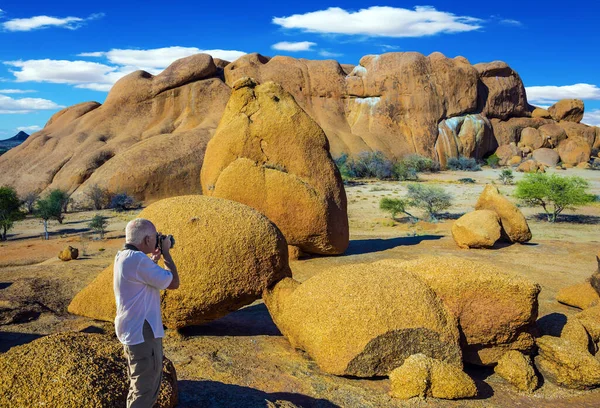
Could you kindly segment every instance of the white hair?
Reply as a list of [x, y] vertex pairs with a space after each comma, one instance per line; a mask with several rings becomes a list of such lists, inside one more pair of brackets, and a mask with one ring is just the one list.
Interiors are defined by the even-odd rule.
[[156, 233], [156, 229], [152, 222], [146, 219], [138, 218], [133, 220], [128, 223], [125, 230], [126, 234], [126, 243], [137, 245], [141, 244], [145, 238], [145, 237], [150, 236]]

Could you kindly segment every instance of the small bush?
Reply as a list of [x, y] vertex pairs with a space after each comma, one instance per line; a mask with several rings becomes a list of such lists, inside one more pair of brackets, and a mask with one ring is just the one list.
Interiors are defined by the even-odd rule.
[[117, 211], [124, 211], [132, 209], [138, 208], [138, 205], [134, 198], [125, 193], [119, 193], [112, 197], [109, 208], [113, 209]]
[[39, 199], [39, 194], [36, 192], [30, 192], [24, 195], [22, 199], [23, 204], [28, 214], [32, 214], [34, 212], [35, 206], [36, 201]]
[[437, 172], [440, 168], [438, 163], [431, 159], [415, 154], [407, 156], [402, 159], [394, 161], [386, 158], [382, 152], [377, 151], [373, 152], [362, 152], [356, 158], [352, 158], [344, 154], [334, 160], [344, 180], [355, 178], [376, 178], [382, 180], [418, 180], [418, 172]]
[[491, 155], [486, 159], [486, 164], [492, 168], [497, 168], [499, 165], [500, 159], [495, 153]]
[[406, 211], [409, 204], [407, 200], [400, 199], [386, 198], [382, 198], [379, 204], [379, 208], [384, 211], [389, 212], [392, 218], [395, 219], [398, 214], [403, 213], [407, 215], [412, 218], [416, 218]]
[[401, 161], [408, 167], [415, 170], [417, 172], [437, 172], [441, 169], [439, 163], [429, 158], [416, 154], [412, 154], [403, 158]]
[[503, 170], [502, 170], [498, 178], [500, 182], [501, 182], [505, 185], [509, 184], [513, 184], [514, 180], [514, 177], [512, 169], [505, 169]]
[[474, 179], [470, 178], [460, 178], [462, 179], [458, 179], [458, 183], [459, 182], [463, 184], [474, 184], [477, 182]]
[[111, 202], [112, 198], [112, 194], [106, 189], [101, 187], [97, 184], [94, 184], [86, 190], [85, 194], [91, 202], [93, 210], [99, 210], [107, 208]]
[[458, 171], [480, 171], [481, 167], [474, 158], [467, 158], [462, 156], [458, 158], [450, 158], [447, 163], [447, 168], [451, 170]]
[[88, 227], [100, 235], [100, 238], [104, 238], [104, 235], [106, 231], [106, 226], [107, 228], [108, 224], [107, 218], [99, 214], [96, 214], [92, 219], [88, 225]]
[[419, 184], [408, 184], [408, 196], [410, 205], [424, 210], [432, 221], [436, 221], [438, 213], [450, 207], [452, 199], [452, 195], [446, 192], [443, 188], [436, 186], [430, 186]]

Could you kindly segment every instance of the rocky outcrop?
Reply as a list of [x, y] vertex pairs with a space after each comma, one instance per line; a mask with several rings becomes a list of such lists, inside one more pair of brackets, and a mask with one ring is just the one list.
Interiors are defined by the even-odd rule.
[[558, 146], [562, 140], [566, 139], [567, 135], [565, 131], [562, 127], [555, 123], [549, 123], [543, 125], [539, 127], [539, 131], [544, 141], [544, 147], [550, 148], [554, 148]]
[[544, 173], [545, 171], [545, 165], [542, 163], [537, 162], [536, 160], [531, 159], [523, 162], [517, 167], [517, 171], [519, 172], [530, 173]]
[[534, 348], [533, 337], [529, 332], [533, 326], [538, 314], [538, 304], [537, 297], [540, 291], [539, 285], [504, 271], [488, 263], [476, 262], [456, 257], [424, 257], [414, 261], [386, 260], [378, 262], [374, 265], [395, 265], [410, 273], [415, 275], [427, 283], [452, 312], [457, 319], [463, 338], [462, 347], [464, 360], [471, 363], [486, 365], [494, 364], [508, 350], [515, 349], [530, 353]]
[[531, 112], [531, 117], [534, 118], [538, 118], [551, 119], [552, 117], [549, 112], [545, 109], [537, 107]]
[[[68, 332], [46, 336], [24, 345], [11, 348], [8, 352], [0, 355], [0, 407], [29, 407], [33, 406], [66, 407], [88, 406], [109, 408], [110, 407], [125, 406], [129, 385], [127, 374], [127, 363], [123, 356], [123, 347], [115, 338], [104, 335]], [[178, 401], [177, 378], [174, 365], [165, 357], [162, 362], [162, 382], [156, 408], [170, 408], [176, 406]]]
[[366, 377], [387, 375], [394, 369], [402, 365], [405, 359], [414, 354], [420, 353], [462, 368], [458, 331], [455, 318], [430, 288], [418, 278], [395, 265], [371, 264], [353, 264], [323, 271], [300, 284], [286, 278], [264, 294], [264, 300], [274, 322], [293, 347], [306, 351], [316, 362], [323, 371], [333, 374]]
[[[178, 290], [163, 292], [161, 298], [163, 323], [169, 328], [177, 328], [204, 323], [219, 318], [260, 298], [265, 289], [284, 277], [291, 275], [288, 264], [287, 245], [280, 231], [265, 217], [250, 207], [231, 201], [217, 198], [200, 196], [181, 196], [158, 201], [142, 211], [139, 216], [153, 222], [159, 231], [172, 233], [177, 241], [185, 244], [175, 246], [171, 251], [172, 257], [176, 259], [181, 286]], [[70, 313], [83, 315], [100, 320], [113, 321], [116, 313], [115, 299], [112, 286], [113, 272], [112, 266], [101, 272], [94, 281], [75, 296], [68, 309]]]
[[443, 120], [438, 124], [438, 138], [435, 143], [435, 148], [437, 153], [437, 157], [442, 167], [446, 166], [448, 158], [469, 157], [481, 159], [488, 153], [493, 151], [497, 148], [497, 144], [494, 138], [490, 121], [484, 116], [478, 114], [472, 115], [459, 116]]
[[531, 150], [535, 150], [545, 146], [545, 142], [539, 130], [531, 127], [527, 127], [521, 131], [519, 143], [520, 146], [526, 146], [531, 148]]
[[538, 118], [516, 117], [512, 117], [504, 121], [496, 118], [491, 119], [490, 121], [492, 125], [494, 136], [497, 142], [498, 146], [501, 146], [519, 142], [522, 130], [526, 128], [532, 128], [537, 129], [544, 125], [553, 123], [553, 120]]
[[390, 375], [391, 396], [400, 399], [408, 399], [416, 397], [423, 398], [431, 397], [445, 399], [457, 399], [473, 397], [477, 395], [477, 389], [473, 380], [459, 368], [444, 362], [428, 357], [423, 354], [415, 354], [406, 359], [403, 365], [392, 371]]
[[346, 196], [340, 174], [330, 154], [327, 139], [319, 125], [299, 107], [292, 96], [277, 84], [270, 82], [260, 85], [250, 78], [242, 78], [233, 85], [234, 89], [215, 135], [208, 144], [201, 173], [201, 181], [204, 195], [229, 199], [251, 206], [267, 216], [283, 233], [289, 245], [296, 246], [306, 253], [329, 254], [342, 254], [349, 244], [349, 233]]
[[528, 392], [533, 392], [538, 386], [538, 378], [536, 374], [530, 357], [514, 350], [505, 353], [494, 368], [495, 373], [499, 375], [508, 382], [521, 391]]
[[521, 211], [511, 202], [506, 198], [500, 194], [498, 188], [488, 183], [484, 189], [475, 206], [475, 210], [491, 210], [497, 213], [501, 221], [502, 231], [502, 235], [512, 242], [524, 243], [530, 240], [532, 236], [529, 227], [525, 218]]
[[494, 211], [487, 210], [471, 211], [461, 217], [453, 223], [451, 232], [454, 240], [459, 247], [464, 249], [473, 248], [481, 248], [492, 247], [501, 235], [501, 231], [500, 220], [498, 216]]
[[550, 107], [548, 111], [554, 120], [559, 121], [565, 121], [578, 123], [582, 120], [584, 112], [584, 104], [582, 100], [576, 99], [564, 99], [559, 101]]
[[474, 65], [478, 72], [480, 79], [478, 89], [478, 107], [482, 114], [490, 118], [497, 118], [505, 120], [510, 117], [521, 116], [530, 116], [524, 86], [518, 74], [505, 63], [501, 61], [495, 61], [490, 63], [481, 63]]

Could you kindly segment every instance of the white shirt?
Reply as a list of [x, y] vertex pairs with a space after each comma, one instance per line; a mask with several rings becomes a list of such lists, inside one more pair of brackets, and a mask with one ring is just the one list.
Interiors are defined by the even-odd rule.
[[160, 306], [160, 290], [166, 289], [170, 284], [173, 278], [172, 273], [155, 264], [144, 252], [125, 249], [117, 253], [114, 264], [114, 277], [113, 286], [116, 300], [117, 312], [115, 319], [115, 331], [120, 342], [126, 345], [134, 345], [144, 343], [143, 328], [144, 320], [147, 320], [151, 327], [155, 338], [160, 338], [164, 337]]

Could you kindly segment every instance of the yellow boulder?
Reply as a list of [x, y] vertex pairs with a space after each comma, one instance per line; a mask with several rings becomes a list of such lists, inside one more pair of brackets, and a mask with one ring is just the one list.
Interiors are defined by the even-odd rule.
[[446, 399], [456, 399], [473, 397], [477, 395], [477, 389], [473, 380], [459, 368], [439, 360], [434, 359], [423, 354], [416, 354], [407, 358], [402, 366], [392, 371], [390, 375], [391, 390], [390, 395], [395, 398], [408, 399], [415, 397], [425, 398], [430, 397]]
[[230, 199], [250, 206], [260, 211], [278, 226], [289, 244], [299, 247], [304, 253], [339, 254], [345, 251], [349, 242], [349, 233], [346, 196], [340, 174], [329, 152], [329, 145], [325, 134], [318, 124], [296, 103], [294, 97], [277, 84], [270, 81], [258, 86], [251, 78], [242, 78], [233, 84], [233, 92], [214, 136], [208, 144], [201, 173], [201, 182], [204, 195]]
[[497, 365], [495, 366], [494, 371], [508, 382], [521, 391], [532, 392], [538, 387], [538, 378], [536, 374], [530, 357], [521, 353], [518, 351], [513, 350], [504, 354], [499, 360]]
[[293, 347], [306, 351], [317, 363], [323, 371], [333, 374], [366, 377], [387, 375], [410, 355], [422, 353], [462, 369], [459, 335], [455, 319], [431, 289], [417, 277], [393, 265], [353, 264], [327, 270], [299, 284], [291, 279], [285, 279], [266, 292], [263, 298], [275, 323]]
[[503, 236], [506, 236], [512, 242], [524, 243], [530, 240], [532, 235], [526, 220], [524, 216], [517, 206], [500, 194], [497, 187], [487, 184], [477, 202], [475, 208], [477, 210], [490, 210], [494, 211], [499, 215], [501, 222]]
[[479, 248], [492, 247], [501, 235], [501, 231], [500, 220], [498, 216], [494, 211], [486, 210], [478, 210], [465, 214], [453, 223], [451, 232], [454, 240], [459, 247], [464, 249], [473, 248]]
[[600, 297], [596, 291], [589, 282], [585, 282], [566, 287], [559, 290], [556, 298], [558, 302], [582, 309], [586, 309], [598, 305], [600, 301]]
[[[163, 322], [168, 328], [179, 328], [211, 321], [252, 302], [261, 297], [263, 290], [286, 276], [291, 276], [288, 264], [287, 243], [276, 226], [255, 210], [239, 203], [223, 199], [198, 195], [194, 196], [182, 196], [161, 200], [149, 206], [140, 213], [138, 217], [148, 219], [154, 223], [158, 231], [174, 235], [177, 245], [170, 251], [177, 265], [181, 284], [179, 289], [164, 291], [161, 298]], [[101, 320], [112, 321], [117, 313], [112, 288], [113, 270], [109, 267], [75, 297], [68, 308], [69, 312]]]
[[[127, 375], [127, 364], [123, 354], [123, 347], [113, 336], [68, 332], [46, 336], [27, 344], [11, 348], [8, 352], [0, 355], [0, 407], [26, 408], [35, 406], [58, 407], [125, 407], [129, 382]], [[177, 379], [174, 365], [165, 357], [162, 362], [162, 379], [159, 397], [155, 408], [173, 408], [178, 402]]]

